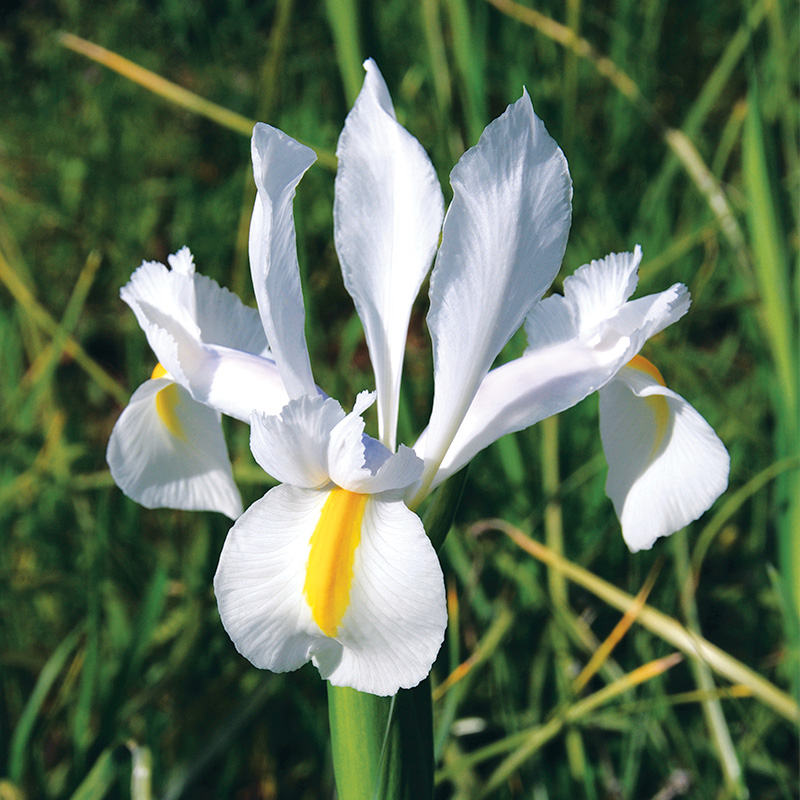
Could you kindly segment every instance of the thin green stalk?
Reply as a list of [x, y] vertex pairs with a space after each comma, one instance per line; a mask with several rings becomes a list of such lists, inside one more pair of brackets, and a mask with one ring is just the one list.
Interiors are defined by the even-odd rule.
[[[546, 502], [544, 513], [544, 526], [546, 543], [555, 552], [563, 556], [563, 518], [560, 498], [559, 433], [558, 416], [552, 416], [542, 421], [540, 428], [542, 440], [541, 446], [542, 487]], [[557, 684], [561, 706], [572, 700], [570, 669], [572, 661], [566, 635], [557, 622], [551, 626], [554, 647]], [[578, 729], [568, 727], [565, 739], [570, 772], [576, 782], [581, 780], [585, 772], [586, 761], [582, 739]], [[556, 621], [559, 615], [567, 616], [569, 609], [567, 582], [563, 575], [555, 569], [548, 569], [548, 584], [551, 601], [557, 612]]]
[[[712, 669], [732, 682], [746, 685], [756, 697], [792, 723], [800, 723], [800, 709], [794, 699], [779, 689], [773, 684], [736, 659], [698, 635], [694, 635], [677, 621], [646, 604], [637, 615], [637, 623], [683, 652], [703, 659]], [[565, 559], [503, 520], [487, 520], [473, 526], [473, 531], [478, 532], [494, 529], [504, 532], [521, 548], [539, 560], [559, 570], [569, 579], [596, 595], [613, 607], [624, 612], [636, 602], [635, 598], [585, 569]]]
[[34, 727], [47, 697], [58, 678], [62, 673], [83, 632], [83, 626], [79, 626], [64, 638], [54, 651], [42, 669], [11, 737], [7, 773], [12, 783], [20, 784], [24, 775], [28, 760], [31, 754], [31, 738]]
[[[22, 309], [26, 317], [36, 326], [54, 339], [60, 336], [61, 326], [39, 302], [0, 251], [0, 280], [6, 287]], [[121, 404], [127, 403], [130, 393], [124, 388], [94, 361], [73, 337], [66, 335], [62, 344], [64, 353], [72, 357], [75, 361], [100, 388]]]
[[363, 79], [363, 72], [361, 65], [366, 55], [363, 51], [360, 41], [357, 6], [354, 0], [326, 0], [326, 7], [328, 19], [333, 35], [337, 58], [348, 104], [352, 106], [359, 92]]
[[475, 40], [474, 27], [465, 0], [444, 0], [448, 15], [454, 59], [461, 78], [461, 83], [463, 87], [468, 139], [471, 144], [477, 142], [487, 121], [484, 67], [484, 55], [485, 49], [480, 47]]
[[427, 800], [433, 796], [433, 739], [430, 682], [427, 678], [416, 688], [400, 691], [393, 697], [380, 697], [345, 687], [328, 686], [329, 717], [335, 778], [339, 800]]
[[[700, 658], [689, 657], [689, 665], [699, 690], [710, 695], [701, 701], [703, 712], [713, 745], [717, 753], [728, 797], [744, 800], [749, 796], [744, 782], [741, 768], [720, 700], [712, 695], [716, 689], [710, 668]], [[675, 566], [680, 589], [681, 606], [690, 632], [700, 635], [701, 631], [694, 593], [694, 584], [690, 568], [686, 530], [678, 532], [672, 536], [670, 542], [675, 560]]]
[[[787, 421], [796, 429], [796, 414], [798, 407], [798, 368], [795, 351], [795, 327], [792, 321], [789, 263], [783, 246], [784, 240], [772, 190], [771, 171], [767, 162], [757, 85], [751, 87], [747, 116], [745, 122], [743, 146], [743, 168], [748, 201], [747, 214], [757, 266], [756, 274], [761, 301], [761, 319], [777, 374], [777, 406], [789, 417]], [[787, 429], [787, 435], [795, 432]]]
[[[783, 246], [784, 238], [773, 192], [773, 177], [775, 173], [768, 160], [761, 117], [757, 82], [753, 80], [750, 88], [748, 113], [745, 121], [743, 144], [743, 169], [747, 201], [747, 215], [753, 246], [760, 299], [760, 319], [772, 360], [777, 379], [773, 384], [773, 401], [776, 413], [776, 449], [778, 456], [790, 457], [800, 455], [800, 408], [797, 403], [800, 392], [800, 371], [797, 348], [797, 320], [793, 317], [791, 276], [788, 257]], [[788, 607], [800, 611], [800, 473], [781, 475], [776, 486], [780, 511], [778, 517], [780, 567]], [[800, 661], [800, 630], [790, 614], [786, 626], [788, 649], [787, 667], [794, 684], [795, 695], [800, 695], [800, 679], [797, 674]]]

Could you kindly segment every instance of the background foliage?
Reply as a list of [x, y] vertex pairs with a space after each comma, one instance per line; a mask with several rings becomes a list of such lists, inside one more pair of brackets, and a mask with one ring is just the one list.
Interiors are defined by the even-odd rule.
[[[153, 356], [117, 291], [138, 264], [190, 245], [200, 269], [252, 301], [246, 258], [246, 234], [253, 194], [247, 136], [153, 93], [65, 47], [59, 30], [90, 40], [247, 119], [263, 119], [320, 150], [322, 157], [300, 186], [295, 207], [313, 361], [318, 382], [345, 404], [372, 381], [361, 329], [342, 285], [332, 244], [333, 150], [368, 54], [380, 63], [402, 121], [428, 150], [446, 188], [450, 167], [526, 84], [536, 109], [568, 157], [574, 182], [574, 217], [564, 274], [593, 257], [643, 244], [642, 294], [683, 280], [695, 299], [688, 317], [647, 346], [645, 353], [715, 427], [732, 454], [731, 489], [707, 516], [646, 554], [629, 555], [606, 497], [594, 398], [539, 427], [502, 441], [474, 461], [456, 526], [443, 549], [451, 616], [449, 634], [434, 672], [440, 797], [796, 798], [798, 618], [797, 340], [798, 254], [798, 8], [791, 0], [721, 3], [614, 0], [537, 1], [535, 14], [506, 0], [449, 0], [206, 2], [123, 0], [105, 8], [77, 1], [15, 0], [2, 11], [0, 167], [0, 771], [0, 798], [316, 798], [333, 793], [323, 684], [311, 667], [283, 677], [259, 672], [237, 655], [219, 623], [210, 582], [229, 523], [219, 516], [143, 510], [114, 488], [103, 459], [109, 432], [128, 395], [152, 371]], [[747, 675], [732, 683], [702, 660], [646, 664], [675, 652], [663, 624], [633, 624], [583, 688], [574, 679], [621, 617], [590, 588], [592, 574], [635, 595], [652, 573], [650, 603], [787, 693], [768, 704]], [[431, 371], [423, 295], [412, 322], [402, 431], [411, 442], [430, 409]], [[569, 583], [502, 532], [526, 532], [589, 571], [589, 584]], [[235, 466], [247, 503], [262, 495], [269, 483], [250, 457], [245, 426], [229, 427]]]

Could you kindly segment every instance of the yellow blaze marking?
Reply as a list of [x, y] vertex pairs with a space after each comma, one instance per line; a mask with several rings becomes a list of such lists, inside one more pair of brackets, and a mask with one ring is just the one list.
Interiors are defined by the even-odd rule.
[[636, 355], [628, 362], [628, 366], [638, 370], [647, 374], [655, 380], [661, 385], [665, 387], [666, 384], [662, 375], [656, 366], [647, 359], [640, 355]]
[[151, 374], [151, 379], [156, 379], [168, 376], [169, 373], [167, 371], [159, 361], [156, 365]]
[[[667, 399], [661, 395], [651, 395], [643, 398], [654, 415], [655, 433], [651, 457], [652, 458], [660, 448], [667, 430], [670, 418], [670, 413]], [[663, 376], [654, 364], [640, 355], [636, 355], [627, 365], [646, 374], [663, 386], [666, 386]]]
[[318, 522], [310, 540], [310, 550], [304, 592], [312, 612], [313, 620], [327, 636], [334, 637], [349, 604], [355, 552], [360, 541], [362, 524], [367, 495], [355, 493], [335, 487], [330, 493], [324, 505]]
[[186, 440], [186, 436], [178, 415], [178, 410], [181, 400], [178, 384], [171, 383], [158, 392], [155, 399], [157, 412], [162, 421], [172, 435], [179, 439]]

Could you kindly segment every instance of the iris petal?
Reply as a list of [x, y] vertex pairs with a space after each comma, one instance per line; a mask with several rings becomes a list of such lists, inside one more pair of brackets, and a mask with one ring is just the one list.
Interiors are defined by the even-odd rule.
[[310, 365], [304, 331], [305, 314], [298, 266], [292, 205], [296, 187], [305, 172], [316, 159], [314, 152], [280, 131], [259, 122], [254, 128], [251, 145], [254, 176], [257, 190], [249, 236], [249, 256], [254, 289], [261, 318], [272, 352], [289, 395], [293, 398], [316, 392]]
[[436, 469], [492, 362], [555, 277], [565, 250], [571, 215], [571, 183], [565, 157], [536, 115], [526, 92], [521, 99], [487, 127], [477, 145], [466, 152], [450, 175], [455, 196], [445, 218], [441, 245], [431, 279], [431, 308], [427, 319], [434, 347], [435, 391], [426, 452], [426, 472], [429, 477]]
[[394, 451], [401, 375], [411, 307], [430, 266], [437, 246], [443, 214], [443, 198], [434, 169], [421, 144], [396, 121], [391, 99], [378, 68], [371, 59], [364, 64], [367, 73], [362, 90], [346, 120], [337, 148], [339, 162], [335, 184], [334, 237], [346, 288], [352, 297], [364, 328], [376, 380], [380, 439]]
[[[241, 500], [233, 478], [218, 413], [193, 400], [187, 391], [166, 377], [148, 381], [138, 388], [115, 425], [108, 444], [107, 459], [114, 481], [131, 498], [147, 508], [166, 507], [190, 510], [214, 510], [235, 519], [242, 511]], [[159, 399], [170, 408], [166, 418], [159, 411]]]
[[600, 424], [603, 447], [609, 467], [606, 491], [612, 500], [621, 524], [625, 540], [632, 552], [651, 548], [656, 539], [682, 528], [705, 512], [727, 487], [729, 468], [729, 457], [722, 443], [704, 418], [683, 398], [666, 388], [648, 371], [634, 365], [625, 367], [600, 393]]
[[310, 659], [331, 683], [381, 695], [392, 695], [400, 688], [411, 688], [426, 677], [442, 643], [446, 620], [443, 579], [436, 555], [419, 519], [398, 500], [388, 501], [373, 495], [365, 500], [359, 541], [353, 556], [352, 577], [346, 609], [336, 624], [335, 636], [328, 636], [315, 620], [306, 595], [307, 571], [311, 541], [331, 492], [281, 486], [271, 490], [244, 513], [226, 538], [214, 583], [222, 622], [238, 650], [256, 666], [279, 672], [294, 670]]

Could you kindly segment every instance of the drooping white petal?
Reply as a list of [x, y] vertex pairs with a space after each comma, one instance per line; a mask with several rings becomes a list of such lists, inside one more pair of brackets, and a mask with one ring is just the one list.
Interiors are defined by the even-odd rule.
[[442, 193], [431, 162], [419, 142], [397, 122], [388, 89], [374, 61], [363, 63], [367, 74], [361, 91], [347, 118], [337, 146], [338, 168], [335, 187], [334, 236], [345, 285], [352, 297], [364, 328], [376, 380], [380, 439], [394, 451], [401, 375], [410, 310], [430, 266], [437, 245], [443, 216]]
[[329, 443], [332, 430], [346, 417], [338, 401], [318, 395], [301, 397], [288, 403], [279, 416], [254, 414], [251, 421], [251, 449], [256, 460], [265, 471], [279, 481], [303, 488], [319, 488], [330, 482], [329, 461]]
[[418, 517], [399, 500], [388, 501], [378, 496], [370, 496], [366, 502], [361, 541], [355, 555], [354, 574], [349, 607], [336, 638], [343, 648], [338, 663], [324, 651], [314, 659], [322, 675], [335, 685], [348, 686], [379, 695], [392, 695], [400, 688], [412, 688], [428, 675], [441, 645], [446, 625], [446, 610], [443, 579], [437, 556]]
[[[282, 485], [274, 488], [248, 508], [232, 528], [225, 541], [214, 581], [214, 589], [223, 626], [239, 652], [259, 668], [279, 672], [295, 670], [310, 660], [310, 651], [322, 637], [312, 618], [311, 611], [303, 596], [311, 537], [326, 499], [326, 493]], [[339, 647], [333, 640], [329, 640], [334, 648]]]
[[255, 182], [257, 190], [249, 236], [249, 251], [251, 271], [258, 307], [271, 349], [290, 398], [316, 393], [304, 333], [305, 317], [297, 256], [292, 204], [297, 184], [316, 158], [313, 150], [297, 142], [278, 130], [259, 122], [254, 128], [251, 147]]
[[225, 543], [214, 583], [221, 619], [236, 648], [256, 666], [278, 672], [296, 669], [310, 659], [331, 683], [385, 696], [417, 684], [427, 675], [440, 646], [446, 623], [443, 580], [438, 560], [418, 518], [399, 501], [388, 502], [379, 497], [367, 497], [354, 560], [347, 607], [333, 636], [326, 635], [315, 621], [305, 591], [311, 539], [330, 493], [281, 485], [250, 507], [232, 528]]
[[240, 495], [234, 482], [218, 413], [194, 401], [186, 390], [168, 379], [161, 378], [148, 381], [138, 388], [115, 425], [109, 441], [107, 459], [113, 479], [126, 495], [147, 508], [166, 507], [189, 510], [214, 510], [235, 519], [242, 511]]
[[657, 538], [677, 531], [704, 513], [728, 486], [729, 457], [723, 444], [702, 416], [683, 398], [661, 385], [657, 379], [640, 369], [628, 365], [600, 393], [600, 424], [603, 447], [609, 467], [606, 491], [612, 501], [621, 523], [624, 538], [631, 551], [650, 549]]
[[571, 184], [565, 157], [533, 110], [527, 93], [486, 128], [478, 144], [464, 155], [450, 175], [455, 196], [445, 219], [441, 246], [431, 278], [431, 309], [427, 318], [434, 346], [435, 391], [426, 456], [426, 473], [435, 468], [436, 461], [443, 456], [490, 365], [556, 275], [565, 249], [570, 222]]

